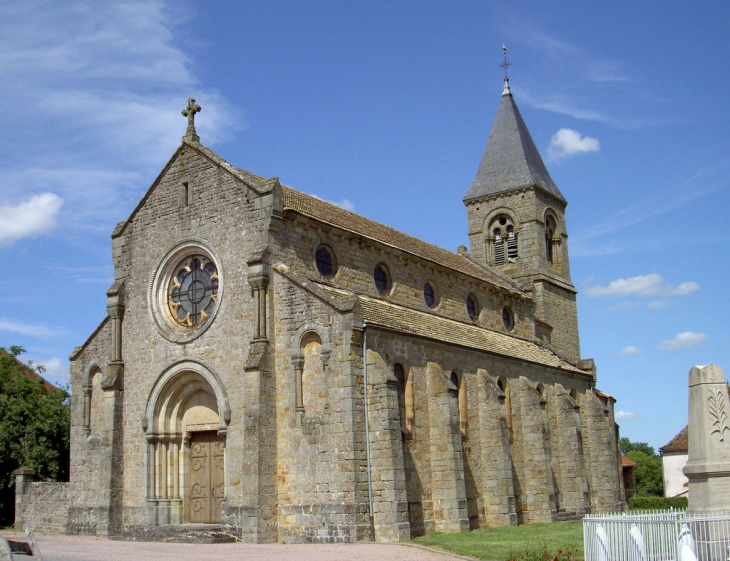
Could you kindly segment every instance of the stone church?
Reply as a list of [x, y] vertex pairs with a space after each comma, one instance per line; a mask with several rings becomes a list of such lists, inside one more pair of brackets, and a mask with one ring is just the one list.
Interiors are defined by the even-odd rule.
[[247, 542], [399, 541], [431, 531], [462, 532], [481, 526], [572, 519], [589, 512], [620, 511], [624, 501], [612, 397], [597, 389], [594, 363], [580, 356], [575, 289], [570, 276], [564, 196], [551, 178], [521, 116], [506, 81], [481, 164], [464, 198], [470, 247], [448, 251], [228, 163], [200, 142], [193, 119], [200, 109], [191, 98], [183, 111], [189, 123], [181, 144], [132, 213], [111, 234], [115, 280], [107, 292], [107, 317], [71, 356], [72, 408], [68, 533], [117, 536], [132, 539], [166, 539], [195, 528], [217, 528]]

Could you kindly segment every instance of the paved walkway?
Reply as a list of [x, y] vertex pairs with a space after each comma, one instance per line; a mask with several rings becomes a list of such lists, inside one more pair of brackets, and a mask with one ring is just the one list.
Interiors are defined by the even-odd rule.
[[[365, 543], [355, 544], [318, 544], [294, 545], [272, 544], [248, 544], [238, 543], [213, 545], [118, 541], [95, 537], [55, 535], [37, 535], [36, 538], [44, 561], [115, 561], [119, 560], [186, 561], [230, 560], [253, 561], [278, 561], [285, 560], [310, 561], [454, 561], [457, 557], [407, 545], [392, 545]], [[24, 535], [3, 532], [2, 537], [21, 540], [26, 539]], [[31, 559], [27, 556], [15, 555], [16, 561]]]

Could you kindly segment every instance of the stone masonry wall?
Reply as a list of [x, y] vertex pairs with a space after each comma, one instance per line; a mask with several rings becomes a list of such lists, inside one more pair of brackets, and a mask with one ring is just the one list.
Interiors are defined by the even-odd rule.
[[[353, 542], [369, 538], [363, 404], [361, 384], [362, 363], [355, 353], [359, 354], [349, 316], [341, 314], [306, 291], [276, 274], [274, 280], [274, 312], [276, 319], [276, 462], [279, 541], [287, 543], [340, 541]], [[297, 381], [294, 365], [299, 359], [302, 372], [302, 409], [296, 409]]]
[[[101, 387], [101, 381], [112, 357], [111, 328], [109, 321], [105, 320], [80, 353], [70, 362], [72, 392], [70, 408], [71, 427], [70, 432], [70, 448], [71, 452], [69, 486], [70, 505], [69, 510], [68, 531], [72, 534], [88, 534], [107, 533], [103, 523], [108, 519], [108, 504], [104, 504], [102, 500], [108, 483], [101, 480], [101, 462], [111, 454], [111, 444], [102, 432], [102, 428], [110, 422], [110, 411], [105, 407], [104, 392]], [[85, 426], [84, 386], [91, 386], [89, 426]]]
[[[315, 250], [324, 243], [334, 251], [338, 265], [338, 270], [331, 283], [361, 294], [379, 297], [373, 278], [373, 271], [378, 264], [384, 264], [390, 271], [393, 287], [387, 298], [391, 302], [465, 322], [472, 322], [466, 310], [466, 297], [472, 293], [477, 299], [481, 312], [476, 323], [480, 326], [504, 332], [502, 309], [506, 304], [513, 310], [515, 321], [514, 334], [524, 338], [534, 337], [534, 308], [531, 299], [493, 287], [427, 261], [417, 259], [399, 250], [374, 242], [352, 239], [349, 234], [328, 227], [325, 231], [321, 224], [303, 217], [286, 215], [285, 219], [287, 235], [282, 242], [283, 255], [291, 262], [299, 262], [312, 278], [321, 279], [315, 267]], [[428, 280], [437, 291], [438, 305], [430, 310], [424, 302], [423, 287]]]
[[15, 518], [15, 530], [23, 532], [27, 530], [42, 534], [66, 533], [69, 513], [69, 484], [65, 482], [33, 482], [33, 470], [22, 468], [16, 471]]
[[[413, 374], [414, 429], [411, 438], [403, 440], [403, 457], [411, 536], [435, 530], [437, 518], [434, 512], [434, 478], [442, 479], [454, 471], [433, 459], [433, 446], [456, 451], [461, 447], [463, 465], [461, 479], [470, 527], [492, 524], [515, 523], [518, 512], [525, 522], [554, 520], [588, 511], [598, 512], [608, 509], [605, 499], [597, 497], [593, 504], [585, 504], [585, 472], [577, 436], [581, 417], [571, 408], [566, 413], [565, 394], [571, 389], [589, 404], [595, 399], [587, 378], [571, 378], [560, 372], [503, 358], [452, 348], [402, 335], [373, 331], [369, 338], [369, 348], [378, 353], [383, 367], [391, 371], [397, 361]], [[447, 414], [448, 406], [433, 401], [427, 381], [434, 371], [448, 373], [455, 370], [461, 373], [462, 383], [467, 385], [468, 431], [458, 443], [434, 436], [433, 420]], [[617, 442], [606, 440], [608, 433], [586, 434], [581, 445], [606, 458], [615, 453]], [[510, 444], [505, 411], [506, 397], [496, 386], [497, 377], [505, 377], [508, 382], [513, 439]], [[619, 472], [613, 463], [598, 467], [606, 491], [617, 484], [609, 470]], [[540, 383], [544, 386], [544, 398], [537, 387]], [[450, 425], [442, 419], [439, 423], [441, 427]]]

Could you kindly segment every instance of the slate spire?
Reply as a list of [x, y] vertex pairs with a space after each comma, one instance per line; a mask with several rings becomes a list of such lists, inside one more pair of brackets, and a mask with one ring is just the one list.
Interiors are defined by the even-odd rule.
[[505, 75], [504, 88], [495, 120], [476, 175], [464, 198], [464, 202], [488, 195], [524, 187], [535, 186], [566, 202], [562, 194], [551, 178], [514, 101], [509, 85], [509, 80]]

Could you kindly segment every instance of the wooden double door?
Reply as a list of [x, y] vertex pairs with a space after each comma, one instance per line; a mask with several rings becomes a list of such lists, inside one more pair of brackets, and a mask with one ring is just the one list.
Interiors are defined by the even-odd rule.
[[220, 523], [221, 506], [225, 493], [224, 470], [224, 461], [225, 443], [223, 438], [214, 431], [193, 432], [191, 439], [189, 451], [190, 481], [189, 493], [190, 501], [190, 522], [199, 523]]

